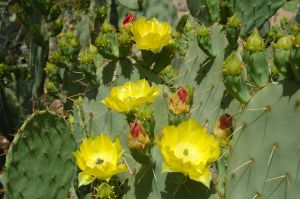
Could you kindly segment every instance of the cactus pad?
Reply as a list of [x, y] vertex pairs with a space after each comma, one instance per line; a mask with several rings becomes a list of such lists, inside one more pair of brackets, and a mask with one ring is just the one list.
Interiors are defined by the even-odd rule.
[[241, 115], [235, 129], [233, 142], [233, 146], [229, 160], [227, 177], [226, 198], [234, 199], [245, 198], [257, 198], [261, 199], [270, 198], [281, 198], [290, 199], [297, 198], [300, 193], [299, 187], [300, 183], [299, 167], [300, 137], [299, 131], [300, 127], [300, 109], [299, 105], [300, 95], [300, 84], [294, 81], [286, 81], [275, 85], [268, 86], [259, 91], [250, 101]]
[[18, 132], [15, 138], [7, 156], [6, 168], [4, 173], [5, 183], [5, 193], [8, 199], [20, 198], [29, 199], [43, 199], [50, 198], [65, 199], [68, 193], [74, 171], [74, 159], [72, 153], [76, 148], [76, 143], [65, 120], [59, 116], [46, 111], [47, 112], [37, 112], [28, 118]]

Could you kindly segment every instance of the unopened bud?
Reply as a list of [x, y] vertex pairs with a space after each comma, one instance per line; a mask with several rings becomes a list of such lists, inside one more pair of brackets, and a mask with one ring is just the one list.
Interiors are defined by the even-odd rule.
[[264, 45], [264, 41], [262, 37], [260, 35], [257, 29], [255, 29], [253, 33], [249, 36], [246, 42], [246, 47], [245, 45], [246, 50], [253, 52], [259, 51], [263, 51], [265, 47]]
[[126, 17], [124, 19], [122, 23], [123, 26], [127, 26], [125, 25], [130, 24], [134, 21], [135, 21], [135, 16], [133, 14], [129, 13], [128, 13]]
[[294, 45], [296, 48], [300, 48], [300, 33], [298, 34], [294, 37]]
[[105, 35], [101, 34], [100, 33], [96, 39], [95, 43], [97, 47], [108, 47], [110, 46], [110, 42], [108, 40]]
[[180, 86], [176, 92], [170, 97], [168, 104], [168, 106], [171, 112], [172, 112], [176, 115], [182, 114], [184, 113], [188, 113], [190, 109], [190, 103], [191, 99], [192, 91], [189, 92], [187, 89], [181, 86]]
[[293, 44], [294, 37], [290, 35], [283, 37], [278, 40], [276, 44], [274, 44], [274, 48], [279, 49], [286, 49], [286, 50], [290, 48]]
[[101, 23], [103, 23], [107, 17], [107, 6], [104, 5], [102, 6], [101, 7], [97, 9], [97, 20]]
[[220, 144], [226, 146], [229, 144], [229, 137], [232, 126], [232, 116], [228, 114], [225, 114], [220, 117], [220, 118], [216, 123], [213, 129], [213, 135], [217, 138], [218, 138]]
[[227, 25], [230, 27], [240, 27], [241, 25], [241, 19], [239, 18], [237, 13], [235, 14], [229, 18], [228, 19]]
[[140, 120], [134, 120], [130, 125], [130, 132], [128, 133], [128, 137], [127, 139], [129, 148], [132, 149], [144, 149], [145, 147], [150, 141], [149, 137], [147, 133]]
[[104, 22], [102, 26], [101, 31], [104, 33], [115, 32], [115, 29], [113, 25], [107, 22]]
[[197, 35], [200, 37], [205, 37], [209, 36], [210, 32], [210, 29], [204, 25], [201, 25], [199, 29], [198, 30]]
[[4, 64], [0, 64], [0, 76], [1, 76], [5, 75], [8, 71], [8, 67]]
[[98, 198], [99, 197], [100, 198], [115, 198], [114, 193], [113, 187], [106, 182], [101, 183], [96, 189]]
[[223, 64], [223, 73], [227, 75], [237, 75], [241, 74], [242, 68], [242, 63], [239, 57], [238, 56], [237, 52], [232, 52], [226, 59]]
[[131, 39], [130, 34], [129, 36], [128, 32], [123, 30], [123, 32], [122, 30], [118, 36], [118, 40], [121, 45], [125, 45], [130, 44], [132, 40]]
[[45, 69], [44, 69], [48, 75], [55, 75], [58, 71], [58, 67], [54, 64], [48, 62], [46, 65]]
[[220, 118], [220, 126], [222, 130], [223, 128], [223, 130], [232, 128], [232, 117], [231, 115], [226, 113], [227, 114], [222, 115]]

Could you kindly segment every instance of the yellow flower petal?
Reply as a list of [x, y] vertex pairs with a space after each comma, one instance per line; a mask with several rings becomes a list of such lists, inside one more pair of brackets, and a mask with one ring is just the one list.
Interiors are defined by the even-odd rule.
[[94, 181], [96, 178], [92, 176], [87, 174], [84, 172], [80, 172], [78, 176], [79, 185], [77, 186], [79, 187], [83, 185], [87, 185]]
[[133, 35], [133, 39], [136, 43], [138, 48], [142, 50], [149, 50], [154, 52], [158, 52], [161, 48], [172, 43], [171, 36], [171, 27], [169, 23], [165, 22], [161, 23], [154, 18], [153, 18], [149, 21], [147, 21], [145, 17], [141, 17], [140, 19], [132, 23], [131, 30]]
[[78, 175], [79, 185], [85, 185], [91, 183], [93, 180], [98, 179], [107, 180], [114, 175], [121, 172], [125, 172], [126, 168], [124, 164], [119, 164], [123, 151], [121, 147], [120, 143], [118, 139], [114, 142], [105, 134], [101, 134], [94, 138], [88, 138], [83, 140], [80, 146], [80, 149], [73, 154], [76, 158], [76, 163], [78, 167], [83, 171]]
[[156, 86], [150, 87], [149, 83], [144, 79], [133, 82], [128, 82], [120, 86], [114, 87], [111, 90], [109, 96], [102, 100], [102, 103], [112, 109], [118, 112], [122, 112], [125, 113], [133, 110], [138, 108], [144, 104], [148, 104], [153, 102], [155, 98], [159, 95], [160, 89]]
[[186, 121], [181, 123], [177, 126], [167, 126], [163, 128], [162, 132], [162, 136], [158, 144], [159, 147], [164, 158], [164, 160], [162, 172], [180, 172], [194, 180], [202, 183], [209, 188], [211, 177], [209, 167], [211, 163], [217, 160], [220, 154], [220, 149], [218, 145], [218, 140], [211, 135], [208, 134], [205, 128], [201, 127], [201, 126], [196, 120], [190, 119]]

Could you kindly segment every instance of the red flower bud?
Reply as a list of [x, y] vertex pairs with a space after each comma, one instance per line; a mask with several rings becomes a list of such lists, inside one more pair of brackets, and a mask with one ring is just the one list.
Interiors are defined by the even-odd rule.
[[131, 123], [130, 130], [131, 136], [134, 138], [138, 137], [139, 133], [140, 135], [141, 129], [141, 125], [140, 121], [136, 120], [135, 121]]
[[178, 95], [182, 103], [183, 102], [184, 104], [184, 101], [185, 103], [188, 97], [188, 92], [184, 88], [180, 86], [177, 91], [177, 95]]
[[135, 21], [135, 16], [133, 14], [129, 13], [128, 13], [126, 17], [124, 19], [122, 23], [123, 25], [124, 26], [129, 23], [133, 23], [131, 22]]
[[223, 130], [228, 129], [232, 127], [232, 117], [231, 115], [226, 113], [227, 114], [222, 115], [220, 118], [220, 128]]
[[129, 148], [132, 149], [144, 149], [146, 145], [150, 142], [150, 139], [145, 129], [144, 128], [142, 123], [138, 120], [134, 120], [130, 125], [130, 131], [128, 134], [127, 140]]

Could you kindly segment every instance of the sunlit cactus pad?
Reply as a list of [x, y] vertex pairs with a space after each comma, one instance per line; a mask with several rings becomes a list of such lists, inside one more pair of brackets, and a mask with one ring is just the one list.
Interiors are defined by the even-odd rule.
[[240, 117], [236, 127], [236, 135], [234, 136], [232, 153], [229, 158], [226, 193], [226, 198], [232, 199], [247, 198], [277, 198], [294, 199], [299, 197], [300, 193], [300, 174], [300, 159], [299, 155], [300, 151], [300, 108], [299, 104], [300, 100], [300, 84], [296, 82], [285, 81], [279, 84], [267, 86], [257, 93], [251, 100]]
[[76, 148], [76, 144], [71, 133], [71, 131], [65, 120], [61, 116], [45, 111], [47, 112], [37, 112], [28, 118], [19, 130], [9, 151], [5, 168], [5, 194], [7, 198], [12, 199], [22, 198], [27, 199], [43, 199], [50, 198], [65, 199], [68, 193], [71, 181], [74, 171], [74, 158], [72, 154]]

